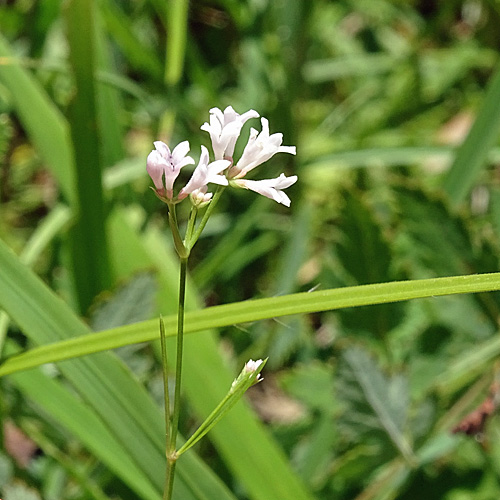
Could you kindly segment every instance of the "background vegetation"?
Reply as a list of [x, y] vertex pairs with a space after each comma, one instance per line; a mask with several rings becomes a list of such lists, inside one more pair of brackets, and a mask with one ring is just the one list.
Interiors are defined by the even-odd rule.
[[[271, 132], [284, 132], [284, 145], [297, 145], [297, 156], [279, 155], [259, 171], [259, 178], [297, 174], [300, 181], [289, 190], [291, 210], [244, 191], [226, 193], [192, 257], [189, 309], [309, 291], [385, 282], [493, 272], [498, 270], [500, 216], [499, 137], [500, 125], [500, 2], [475, 0], [438, 2], [385, 0], [218, 0], [132, 0], [13, 0], [0, 4], [0, 305], [8, 313], [0, 317], [0, 343], [5, 362], [0, 368], [2, 427], [0, 453], [0, 491], [3, 499], [160, 499], [164, 470], [161, 370], [157, 343], [129, 343], [157, 337], [157, 315], [175, 312], [177, 272], [163, 206], [150, 191], [144, 160], [158, 137], [173, 145], [188, 138], [194, 156], [209, 136], [199, 130], [210, 108], [231, 105], [240, 113], [252, 108], [270, 120]], [[307, 306], [312, 313], [240, 324], [237, 314], [206, 324], [192, 315], [195, 333], [187, 338], [183, 435], [189, 435], [203, 416], [211, 411], [247, 358], [269, 357], [263, 383], [251, 390], [249, 403], [238, 405], [180, 465], [175, 497], [183, 500], [386, 499], [486, 500], [500, 497], [500, 426], [494, 414], [500, 394], [494, 362], [500, 353], [498, 330], [500, 298], [496, 292], [423, 299], [352, 308]], [[20, 351], [89, 334], [92, 330], [118, 333], [110, 343], [121, 348], [27, 370], [7, 363]], [[39, 351], [38, 365], [57, 351]], [[106, 348], [98, 339], [90, 351]]]

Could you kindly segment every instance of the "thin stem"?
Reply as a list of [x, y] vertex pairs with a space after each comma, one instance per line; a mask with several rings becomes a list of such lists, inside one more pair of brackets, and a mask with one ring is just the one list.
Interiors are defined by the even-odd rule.
[[185, 293], [186, 289], [187, 258], [180, 258], [180, 265], [179, 297], [178, 308], [177, 333], [176, 375], [175, 378], [174, 405], [172, 423], [172, 430], [170, 443], [170, 447], [168, 451], [170, 456], [175, 451], [179, 420], [180, 410], [181, 379], [182, 375], [183, 340], [184, 334]]
[[180, 411], [181, 380], [182, 376], [183, 345], [184, 327], [185, 301], [187, 266], [187, 257], [183, 258], [181, 256], [180, 263], [179, 298], [178, 303], [177, 334], [176, 370], [175, 379], [174, 404], [172, 422], [170, 426], [170, 432], [167, 436], [167, 441], [166, 454], [167, 458], [165, 484], [163, 495], [163, 500], [171, 500], [173, 490], [173, 486], [177, 456], [175, 449], [178, 430]]
[[224, 186], [218, 186], [218, 187], [211, 201], [208, 206], [198, 227], [194, 235], [191, 239], [186, 241], [186, 245], [188, 252], [192, 249], [194, 245], [199, 238], [208, 221], [209, 218], [225, 188]]
[[170, 459], [168, 456], [167, 459], [166, 484], [163, 496], [163, 500], [170, 500], [172, 497], [174, 479], [175, 473], [176, 459]]

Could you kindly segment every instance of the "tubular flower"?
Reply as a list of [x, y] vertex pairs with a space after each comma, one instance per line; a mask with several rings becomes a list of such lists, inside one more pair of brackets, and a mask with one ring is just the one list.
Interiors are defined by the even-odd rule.
[[230, 165], [230, 161], [226, 160], [217, 160], [209, 164], [209, 154], [207, 149], [205, 146], [201, 146], [202, 152], [200, 158], [199, 163], [185, 187], [180, 190], [178, 198], [182, 199], [196, 190], [204, 187], [209, 183], [213, 183], [221, 185], [228, 185], [228, 181], [224, 175], [219, 174]]
[[268, 160], [278, 152], [284, 152], [296, 155], [296, 148], [293, 146], [282, 146], [283, 135], [281, 133], [269, 134], [269, 121], [265, 118], [261, 118], [262, 130], [259, 134], [257, 130], [252, 128], [248, 142], [239, 161], [230, 169], [229, 174], [230, 178], [238, 179], [243, 177], [254, 168]]
[[240, 115], [229, 105], [223, 112], [218, 108], [211, 108], [209, 123], [205, 122], [200, 129], [209, 133], [211, 138], [214, 155], [216, 160], [221, 160], [225, 158], [232, 159], [236, 142], [240, 134], [243, 125], [248, 119], [260, 117], [255, 110], [250, 110]]
[[188, 141], [184, 141], [177, 145], [171, 152], [169, 147], [161, 141], [156, 141], [154, 144], [156, 149], [148, 155], [146, 168], [155, 186], [157, 194], [161, 197], [165, 196], [171, 200], [173, 196], [173, 185], [181, 169], [186, 165], [195, 163], [194, 159], [189, 156], [186, 156], [190, 148]]
[[290, 198], [281, 190], [290, 186], [296, 182], [298, 178], [297, 176], [286, 177], [283, 173], [278, 178], [261, 180], [237, 179], [231, 181], [232, 184], [247, 189], [251, 190], [271, 199], [288, 207], [290, 206]]
[[262, 130], [260, 133], [256, 130], [252, 128], [248, 142], [239, 161], [229, 169], [227, 176], [231, 185], [237, 187], [248, 189], [256, 192], [288, 207], [290, 206], [290, 199], [282, 190], [294, 184], [297, 180], [297, 176], [286, 177], [283, 173], [278, 177], [273, 179], [253, 180], [244, 179], [246, 174], [261, 164], [268, 160], [277, 153], [284, 152], [296, 155], [296, 148], [293, 146], [282, 146], [283, 134], [277, 133], [270, 135], [269, 130], [269, 121], [265, 118], [261, 118]]

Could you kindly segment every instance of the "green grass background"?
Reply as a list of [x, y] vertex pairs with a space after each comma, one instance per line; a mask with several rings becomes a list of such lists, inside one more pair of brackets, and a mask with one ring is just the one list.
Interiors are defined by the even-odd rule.
[[[246, 191], [227, 190], [190, 260], [182, 435], [189, 436], [222, 398], [246, 359], [269, 357], [263, 381], [179, 462], [175, 499], [305, 500], [310, 499], [493, 499], [500, 495], [500, 428], [494, 411], [469, 436], [451, 431], [488, 398], [497, 406], [499, 294], [500, 202], [498, 173], [500, 120], [499, 9], [498, 1], [280, 0], [161, 1], [157, 0], [14, 0], [0, 5], [0, 336], [0, 493], [3, 499], [161, 499], [165, 465], [160, 356], [158, 346], [158, 314], [164, 314], [168, 335], [174, 335], [178, 268], [163, 207], [150, 190], [144, 162], [157, 138], [174, 145], [188, 139], [194, 157], [209, 137], [199, 129], [212, 107], [232, 106], [240, 113], [252, 108], [270, 120], [271, 132], [283, 132], [285, 145], [297, 145], [297, 156], [279, 155], [255, 171], [255, 179], [273, 177], [283, 171], [300, 179], [288, 192], [293, 201], [290, 210]], [[21, 457], [13, 428], [21, 430], [38, 452]], [[242, 150], [253, 121], [245, 126], [236, 152]]]

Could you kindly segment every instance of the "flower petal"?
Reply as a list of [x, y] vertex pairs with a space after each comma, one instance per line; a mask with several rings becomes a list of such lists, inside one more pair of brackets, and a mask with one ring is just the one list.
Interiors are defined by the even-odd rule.
[[163, 177], [164, 173], [165, 161], [161, 154], [157, 150], [153, 150], [147, 157], [147, 164], [146, 169], [152, 180], [157, 190], [163, 189]]
[[235, 166], [230, 170], [229, 174], [231, 178], [239, 179], [243, 177], [254, 168], [268, 160], [277, 153], [282, 152], [296, 154], [296, 148], [293, 146], [281, 146], [283, 138], [282, 133], [276, 133], [269, 136], [269, 121], [265, 118], [261, 118], [262, 130], [259, 134], [255, 129], [251, 129], [250, 137], [241, 157]]
[[155, 140], [154, 145], [156, 149], [165, 159], [169, 159], [171, 157], [171, 153], [169, 147], [164, 142], [160, 141], [156, 141]]
[[185, 158], [190, 149], [189, 141], [183, 141], [176, 146], [171, 153], [172, 161], [176, 164], [189, 159], [188, 163], [193, 164], [196, 162], [190, 157]]
[[189, 151], [189, 141], [184, 141], [177, 145], [172, 152], [168, 146], [162, 141], [154, 141], [155, 148], [148, 156], [146, 169], [152, 179], [157, 191], [161, 191], [166, 190], [166, 196], [171, 199], [173, 195], [173, 185], [180, 172], [181, 168], [188, 164], [194, 164], [194, 160], [190, 157], [186, 156]]
[[241, 131], [243, 125], [248, 119], [260, 116], [256, 111], [250, 110], [240, 115], [229, 105], [223, 112], [218, 108], [212, 108], [210, 111], [210, 123], [204, 123], [200, 129], [209, 132], [212, 143], [215, 159], [220, 160], [226, 158], [231, 158], [234, 152], [234, 148]]
[[224, 175], [217, 175], [229, 166], [230, 162], [226, 160], [218, 160], [208, 165], [209, 155], [207, 148], [202, 145], [200, 150], [202, 150], [199, 163], [185, 187], [179, 192], [179, 198], [181, 199], [194, 191], [202, 188], [209, 183], [214, 183], [227, 186], [228, 182]]
[[237, 179], [233, 180], [232, 183], [240, 187], [251, 190], [269, 198], [288, 207], [290, 206], [290, 198], [282, 191], [296, 182], [298, 178], [297, 176], [286, 177], [283, 173], [278, 178], [261, 180]]

